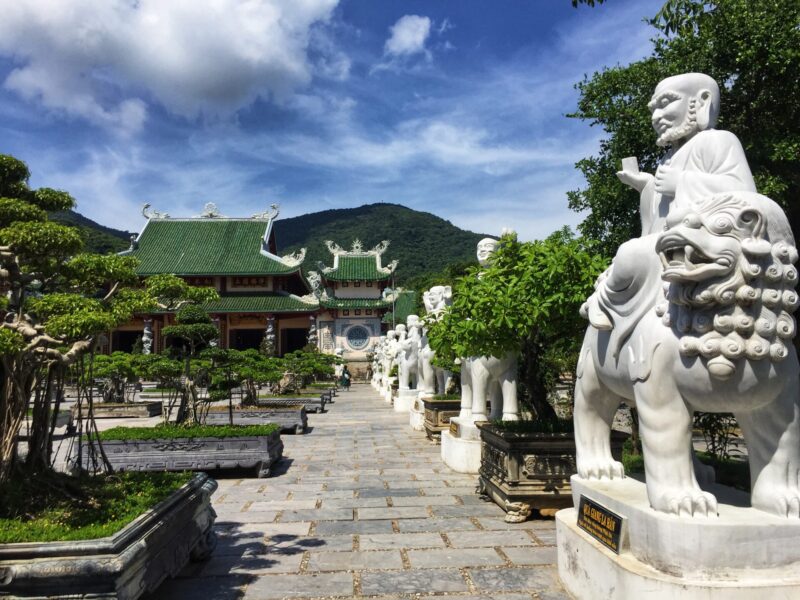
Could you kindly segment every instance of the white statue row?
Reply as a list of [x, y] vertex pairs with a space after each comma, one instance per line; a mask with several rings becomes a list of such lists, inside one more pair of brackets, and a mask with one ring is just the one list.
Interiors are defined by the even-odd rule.
[[[445, 394], [450, 386], [451, 376], [450, 372], [434, 364], [435, 353], [430, 346], [427, 333], [427, 323], [439, 318], [452, 302], [452, 287], [439, 285], [432, 287], [422, 295], [427, 316], [423, 319], [416, 315], [410, 315], [405, 324], [399, 324], [380, 339], [374, 353], [372, 385], [381, 391], [387, 401], [391, 400], [394, 380], [391, 374], [396, 365], [399, 391], [417, 390], [421, 397]], [[514, 353], [501, 357], [468, 357], [460, 359], [461, 369], [461, 408], [459, 417], [473, 422], [499, 419], [508, 420], [518, 420], [517, 383], [517, 357]], [[495, 238], [484, 238], [477, 244], [477, 258], [482, 268], [487, 266], [499, 243]], [[487, 416], [487, 402], [491, 407]]]

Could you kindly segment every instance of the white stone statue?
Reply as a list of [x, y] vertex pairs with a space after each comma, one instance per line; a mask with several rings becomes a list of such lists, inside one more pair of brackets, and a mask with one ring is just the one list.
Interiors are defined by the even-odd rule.
[[[451, 372], [434, 365], [432, 361], [436, 353], [431, 349], [427, 335], [427, 328], [423, 327], [420, 354], [420, 382], [419, 386], [421, 394], [432, 395], [436, 393], [445, 394], [451, 377]], [[434, 320], [440, 317], [442, 313], [452, 302], [452, 286], [433, 286], [423, 294], [423, 301], [426, 311], [426, 319]]]
[[142, 354], [148, 355], [152, 353], [153, 341], [153, 323], [152, 319], [144, 319], [144, 327], [142, 337]]
[[[502, 357], [472, 357], [462, 360], [461, 374], [462, 398], [460, 417], [467, 418], [473, 422], [484, 421], [488, 419], [518, 420], [517, 377], [517, 354], [510, 353]], [[499, 241], [492, 238], [484, 238], [477, 244], [477, 260], [482, 267], [488, 266], [492, 255], [499, 246]], [[491, 405], [491, 413], [486, 416], [486, 406], [487, 400]]]
[[395, 359], [397, 352], [397, 332], [394, 330], [389, 330], [386, 334], [386, 339], [384, 343], [382, 373], [383, 375], [382, 386], [385, 390], [390, 384], [390, 375], [392, 368], [395, 363]]
[[712, 79], [699, 73], [667, 78], [658, 85], [649, 106], [660, 146], [671, 146], [654, 175], [637, 172], [630, 159], [618, 176], [641, 193], [642, 237], [624, 243], [582, 311], [590, 320], [578, 366], [574, 413], [578, 474], [587, 479], [622, 478], [624, 468], [611, 457], [609, 438], [611, 424], [620, 401], [636, 404], [644, 453], [647, 497], [654, 510], [681, 515], [717, 515], [717, 499], [699, 487], [693, 463], [692, 428], [694, 411], [734, 413], [747, 442], [752, 484], [752, 507], [785, 517], [800, 519], [800, 393], [798, 360], [791, 340], [795, 332], [794, 312], [798, 305], [795, 241], [784, 213], [773, 201], [757, 193], [740, 143], [732, 133], [714, 129], [719, 109], [719, 89]]
[[421, 327], [420, 318], [416, 315], [409, 315], [406, 322], [407, 328], [407, 335], [401, 339], [398, 345], [398, 352], [397, 356], [398, 364], [399, 390], [405, 390], [416, 389], [419, 373], [419, 354], [421, 342], [421, 335], [420, 331]]

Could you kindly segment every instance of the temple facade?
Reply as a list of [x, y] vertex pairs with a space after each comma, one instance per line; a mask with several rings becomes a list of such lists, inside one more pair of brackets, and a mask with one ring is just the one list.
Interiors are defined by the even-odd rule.
[[[147, 220], [141, 232], [132, 238], [131, 248], [121, 254], [139, 258], [138, 274], [143, 277], [166, 273], [178, 275], [192, 285], [215, 287], [221, 299], [203, 306], [220, 329], [219, 347], [238, 349], [258, 348], [267, 335], [279, 357], [313, 343], [322, 352], [341, 354], [348, 362], [361, 363], [366, 361], [366, 354], [381, 334], [381, 321], [392, 305], [392, 297], [385, 292], [396, 267], [396, 261], [384, 267], [380, 262], [388, 241], [366, 252], [356, 240], [348, 252], [333, 242], [325, 242], [332, 255], [332, 265], [319, 264], [319, 270], [303, 273], [306, 249], [287, 255], [279, 255], [273, 227], [279, 211], [275, 204], [270, 211], [245, 218], [224, 217], [213, 204], [207, 204], [202, 214], [191, 218], [176, 218], [144, 208], [143, 213]], [[107, 351], [131, 351], [139, 340], [144, 340], [150, 352], [159, 353], [170, 345], [170, 340], [161, 334], [163, 328], [174, 323], [174, 312], [145, 314], [110, 333], [100, 350]]]

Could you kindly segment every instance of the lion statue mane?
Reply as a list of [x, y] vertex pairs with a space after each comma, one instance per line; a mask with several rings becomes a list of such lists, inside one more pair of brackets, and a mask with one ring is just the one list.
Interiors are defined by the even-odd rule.
[[692, 448], [692, 424], [694, 411], [734, 413], [747, 443], [750, 464], [753, 507], [786, 517], [800, 518], [800, 415], [798, 377], [800, 369], [792, 341], [796, 328], [793, 314], [800, 303], [796, 290], [798, 254], [790, 227], [782, 209], [769, 198], [749, 191], [714, 195], [670, 210], [665, 231], [658, 235], [654, 245], [662, 263], [663, 299], [641, 316], [622, 345], [621, 352], [612, 355], [609, 349], [610, 332], [588, 327], [579, 362], [575, 401], [575, 419], [578, 474], [587, 478], [623, 478], [623, 467], [611, 457], [609, 439], [611, 423], [621, 400], [637, 406], [644, 453], [648, 497], [654, 509], [680, 515], [715, 515], [717, 500], [698, 485]]

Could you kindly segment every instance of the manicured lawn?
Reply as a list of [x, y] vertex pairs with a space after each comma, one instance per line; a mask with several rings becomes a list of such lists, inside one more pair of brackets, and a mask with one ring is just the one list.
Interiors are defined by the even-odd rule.
[[0, 489], [0, 543], [62, 541], [99, 538], [113, 534], [164, 499], [191, 479], [192, 473], [136, 473], [75, 477], [62, 474], [49, 473], [36, 478], [15, 477]]

